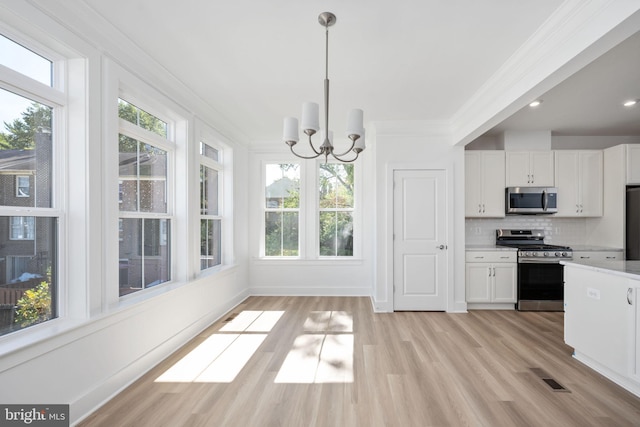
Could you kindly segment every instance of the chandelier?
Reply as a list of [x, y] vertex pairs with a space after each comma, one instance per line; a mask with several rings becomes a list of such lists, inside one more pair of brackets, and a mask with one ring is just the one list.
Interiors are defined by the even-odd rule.
[[321, 25], [325, 27], [326, 36], [325, 53], [324, 105], [324, 112], [325, 118], [324, 129], [320, 134], [321, 145], [316, 149], [312, 141], [312, 136], [320, 130], [319, 121], [319, 104], [311, 102], [303, 102], [301, 129], [308, 136], [309, 144], [315, 154], [308, 156], [300, 155], [293, 150], [299, 140], [298, 119], [294, 117], [285, 117], [284, 121], [283, 140], [289, 146], [292, 153], [298, 157], [305, 159], [314, 159], [324, 154], [326, 164], [329, 155], [339, 161], [347, 163], [355, 161], [360, 153], [365, 149], [363, 121], [363, 109], [353, 109], [348, 114], [346, 134], [351, 141], [350, 147], [345, 151], [341, 153], [334, 152], [333, 139], [333, 132], [329, 130], [329, 90], [328, 67], [328, 39], [329, 27], [335, 24], [336, 16], [329, 12], [324, 12], [319, 15], [318, 20]]

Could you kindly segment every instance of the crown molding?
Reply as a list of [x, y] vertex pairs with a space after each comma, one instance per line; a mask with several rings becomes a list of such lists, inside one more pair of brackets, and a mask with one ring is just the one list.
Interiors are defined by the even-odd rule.
[[531, 100], [541, 95], [640, 29], [640, 2], [616, 0], [568, 0], [563, 3], [543, 24], [452, 117], [453, 144], [467, 144], [523, 107]]

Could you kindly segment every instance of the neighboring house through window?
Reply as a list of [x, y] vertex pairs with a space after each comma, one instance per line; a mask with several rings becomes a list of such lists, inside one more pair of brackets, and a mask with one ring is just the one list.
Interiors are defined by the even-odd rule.
[[54, 137], [62, 134], [61, 127], [65, 120], [61, 118], [67, 98], [66, 93], [53, 83], [64, 79], [53, 77], [60, 68], [55, 64], [63, 64], [62, 59], [50, 52], [38, 53], [26, 47], [27, 43], [18, 43], [0, 34], [0, 81], [0, 125], [0, 229], [0, 279], [1, 296], [14, 294], [18, 299], [10, 304], [0, 299], [1, 310], [11, 310], [10, 316], [0, 312], [0, 336], [58, 317], [58, 274], [60, 258], [58, 251], [58, 222], [63, 213], [58, 207], [63, 205], [59, 197], [63, 173], [54, 162], [56, 149], [63, 153], [62, 142]]
[[119, 148], [119, 173], [118, 196], [120, 216], [119, 221], [119, 295], [123, 296], [171, 280], [171, 217], [169, 213], [168, 194], [169, 163], [173, 152], [173, 143], [168, 138], [169, 124], [126, 100], [118, 99], [118, 112], [120, 119]]

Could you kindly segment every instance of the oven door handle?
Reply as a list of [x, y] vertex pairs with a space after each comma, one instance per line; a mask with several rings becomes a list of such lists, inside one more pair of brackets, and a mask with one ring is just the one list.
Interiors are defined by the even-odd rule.
[[521, 264], [559, 264], [561, 260], [562, 261], [571, 261], [571, 259], [569, 258], [564, 258], [562, 259], [519, 259], [517, 262]]
[[542, 205], [543, 211], [547, 211], [548, 205], [548, 198], [547, 191], [545, 190], [543, 190], [542, 195]]

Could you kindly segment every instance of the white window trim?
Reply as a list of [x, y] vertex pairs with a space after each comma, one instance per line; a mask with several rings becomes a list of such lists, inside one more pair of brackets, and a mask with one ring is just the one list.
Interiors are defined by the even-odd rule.
[[[192, 143], [193, 147], [193, 172], [191, 176], [192, 188], [197, 188], [189, 202], [189, 206], [193, 208], [194, 218], [191, 236], [190, 252], [192, 261], [191, 266], [197, 276], [206, 276], [219, 273], [234, 265], [235, 260], [233, 234], [233, 153], [230, 142], [215, 130], [200, 120], [196, 118], [195, 125], [195, 139]], [[221, 264], [201, 270], [200, 259], [201, 253], [200, 248], [200, 219], [221, 219]], [[219, 175], [218, 200], [218, 215], [202, 215], [200, 207], [199, 178], [201, 165], [209, 167], [218, 171]], [[218, 161], [200, 154], [200, 142], [218, 150]]]
[[[188, 134], [190, 113], [184, 110], [172, 100], [108, 58], [103, 58], [103, 112], [105, 149], [104, 164], [103, 196], [106, 208], [104, 218], [105, 223], [104, 266], [105, 278], [103, 285], [102, 311], [111, 311], [145, 300], [183, 285], [192, 274], [187, 264], [188, 260], [186, 231], [190, 225], [187, 205], [188, 195], [188, 181], [187, 177], [189, 144]], [[171, 220], [170, 267], [171, 275], [170, 280], [149, 288], [120, 297], [118, 285], [119, 243], [119, 218], [130, 215], [119, 211], [119, 198], [118, 137], [121, 133], [143, 142], [148, 142], [167, 152], [167, 213], [131, 213], [133, 217], [160, 218]], [[118, 118], [118, 97], [155, 116], [167, 123], [167, 138]]]
[[[317, 190], [319, 181], [319, 165], [325, 160], [305, 160], [290, 156], [286, 157], [269, 154], [258, 155], [260, 171], [259, 190], [255, 194], [260, 219], [256, 218], [256, 224], [259, 224], [258, 255], [255, 263], [261, 264], [277, 263], [303, 265], [331, 265], [338, 262], [342, 265], [361, 265], [363, 237], [362, 232], [362, 166], [357, 162], [353, 163], [354, 167], [354, 188], [353, 227], [354, 239], [353, 256], [319, 256], [319, 203]], [[265, 213], [266, 164], [295, 163], [300, 165], [301, 186], [300, 191], [299, 237], [300, 246], [299, 257], [279, 257], [265, 256]]]

